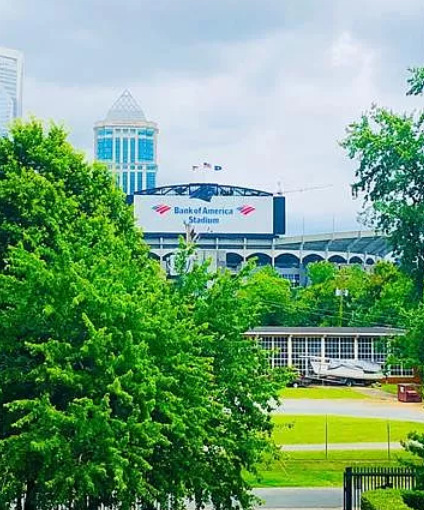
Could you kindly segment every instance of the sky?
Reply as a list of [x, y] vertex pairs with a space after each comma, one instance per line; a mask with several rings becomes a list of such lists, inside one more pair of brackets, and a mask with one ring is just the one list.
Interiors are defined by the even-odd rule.
[[[159, 123], [159, 185], [206, 180], [287, 193], [288, 234], [357, 230], [363, 227], [357, 221], [362, 202], [351, 198], [350, 185], [354, 179], [355, 162], [349, 161], [339, 144], [345, 135], [345, 129], [374, 103], [402, 112], [421, 108], [424, 99], [405, 97], [407, 68], [424, 64], [424, 1], [420, 0], [70, 0], [0, 0], [0, 45], [21, 50], [25, 56], [24, 109], [26, 114], [63, 123], [69, 131], [72, 143], [91, 159], [93, 155], [93, 124], [104, 117], [112, 104], [124, 89], [130, 89], [148, 119]], [[206, 161], [224, 167], [222, 172], [202, 176], [191, 171], [192, 166]]]

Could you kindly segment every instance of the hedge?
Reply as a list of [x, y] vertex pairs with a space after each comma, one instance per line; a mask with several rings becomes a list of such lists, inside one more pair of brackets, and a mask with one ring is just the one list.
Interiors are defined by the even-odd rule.
[[363, 493], [361, 499], [361, 510], [410, 510], [410, 507], [405, 504], [402, 498], [402, 491], [389, 489], [379, 489], [381, 490], [368, 491]]
[[410, 490], [412, 491], [403, 491], [402, 494], [403, 499], [406, 504], [411, 508], [417, 510], [423, 510], [424, 508], [424, 491], [420, 491], [416, 490], [414, 491]]
[[408, 510], [412, 509], [419, 510], [424, 510], [424, 491], [407, 491], [388, 489], [377, 490], [364, 492], [361, 499], [361, 510]]

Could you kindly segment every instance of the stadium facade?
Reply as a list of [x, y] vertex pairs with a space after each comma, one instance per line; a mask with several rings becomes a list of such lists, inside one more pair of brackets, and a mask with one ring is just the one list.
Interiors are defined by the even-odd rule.
[[151, 255], [159, 261], [169, 274], [173, 272], [173, 259], [181, 235], [195, 236], [199, 260], [209, 259], [213, 268], [223, 267], [236, 272], [250, 259], [255, 258], [259, 266], [271, 265], [283, 276], [296, 285], [305, 283], [307, 264], [325, 259], [338, 265], [357, 264], [369, 267], [388, 256], [390, 250], [384, 237], [372, 231], [345, 232], [326, 234], [294, 236], [285, 236], [286, 213], [284, 196], [260, 190], [212, 183], [190, 183], [173, 185], [135, 192], [128, 200], [133, 205], [137, 224], [142, 228], [146, 240], [151, 248]]

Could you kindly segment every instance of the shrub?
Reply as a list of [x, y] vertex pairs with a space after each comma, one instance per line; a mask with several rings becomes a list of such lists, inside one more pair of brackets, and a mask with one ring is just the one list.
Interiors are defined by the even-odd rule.
[[361, 503], [361, 510], [405, 510], [409, 509], [420, 510], [424, 510], [424, 491], [408, 491], [381, 489], [380, 490], [368, 491], [362, 494]]
[[414, 491], [404, 491], [402, 494], [403, 499], [406, 504], [410, 507], [416, 510], [420, 510], [424, 509], [424, 491], [420, 491], [416, 490]]
[[410, 507], [406, 505], [402, 498], [402, 492], [398, 490], [382, 489], [378, 490], [368, 491], [362, 494], [361, 503], [361, 510], [410, 510]]

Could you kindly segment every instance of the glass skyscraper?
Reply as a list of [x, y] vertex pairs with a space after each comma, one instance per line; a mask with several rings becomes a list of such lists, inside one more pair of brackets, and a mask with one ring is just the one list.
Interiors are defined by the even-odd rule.
[[12, 120], [22, 115], [22, 92], [23, 70], [23, 55], [17, 51], [0, 47], [0, 136], [6, 136], [8, 131], [8, 126]]
[[129, 91], [125, 90], [110, 109], [105, 119], [96, 123], [94, 128], [95, 146], [95, 158], [106, 163], [112, 172], [116, 175], [117, 183], [128, 196], [139, 190], [156, 187], [157, 161], [157, 140], [158, 128], [156, 123], [147, 121], [143, 112]]

